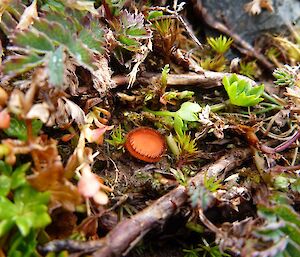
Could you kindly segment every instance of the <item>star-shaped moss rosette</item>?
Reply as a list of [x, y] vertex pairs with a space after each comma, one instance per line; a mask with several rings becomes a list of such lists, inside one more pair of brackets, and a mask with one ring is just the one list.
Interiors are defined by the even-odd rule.
[[225, 76], [222, 81], [222, 82], [229, 97], [230, 103], [237, 106], [246, 107], [253, 106], [264, 100], [261, 96], [263, 94], [264, 90], [264, 85], [262, 84], [258, 86], [252, 87], [250, 83], [245, 80], [241, 79], [235, 74], [234, 74], [229, 77]]

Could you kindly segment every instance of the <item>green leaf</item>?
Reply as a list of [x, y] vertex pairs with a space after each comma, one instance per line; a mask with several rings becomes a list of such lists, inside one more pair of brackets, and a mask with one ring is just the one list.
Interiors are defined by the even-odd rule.
[[18, 216], [15, 221], [17, 226], [19, 230], [23, 236], [27, 236], [29, 234], [31, 226], [32, 226], [32, 220], [30, 219], [26, 216]]
[[124, 35], [120, 35], [118, 38], [118, 39], [121, 43], [126, 45], [129, 46], [135, 46], [139, 45], [137, 41], [135, 39], [129, 38], [130, 37]]
[[32, 132], [34, 136], [37, 136], [39, 133], [43, 125], [42, 121], [39, 120], [39, 119], [36, 119], [32, 120]]
[[183, 129], [184, 125], [183, 121], [179, 115], [175, 115], [174, 118], [174, 129], [177, 134], [181, 136], [183, 135]]
[[292, 223], [300, 227], [300, 217], [298, 213], [294, 211], [295, 210], [291, 207], [287, 205], [277, 205], [274, 207], [274, 211], [276, 214], [277, 215], [284, 220]]
[[11, 184], [11, 178], [5, 175], [1, 175], [0, 178], [0, 196], [5, 196], [10, 192]]
[[77, 40], [78, 41], [73, 42], [67, 46], [69, 48], [67, 48], [73, 57], [84, 67], [90, 70], [93, 70], [93, 64], [92, 66], [93, 58], [92, 51], [91, 51], [86, 47], [85, 47], [81, 41]]
[[27, 182], [25, 175], [26, 177], [26, 172], [29, 168], [31, 164], [32, 163], [26, 163], [16, 168], [12, 174], [11, 179], [11, 188], [14, 189], [15, 189], [26, 184]]
[[57, 87], [62, 86], [64, 81], [64, 68], [65, 70], [64, 63], [64, 48], [61, 46], [60, 46], [53, 52], [49, 53], [48, 58], [48, 64], [49, 82], [51, 86]]
[[9, 219], [4, 219], [6, 220], [0, 220], [0, 238], [9, 232], [12, 227], [14, 226], [14, 222], [13, 221]]
[[260, 97], [263, 93], [264, 91], [264, 84], [254, 87], [251, 86], [250, 83], [245, 80], [241, 79], [238, 78], [236, 74], [232, 74], [229, 78], [225, 76], [222, 81], [225, 89], [229, 97], [231, 104], [244, 107], [254, 106], [263, 100], [264, 99]]
[[10, 126], [9, 128], [4, 130], [5, 133], [10, 137], [16, 137], [20, 140], [24, 140], [23, 141], [27, 140], [27, 129], [24, 121], [19, 120], [16, 118], [12, 117], [10, 121]]
[[33, 53], [29, 54], [31, 55], [23, 55], [9, 56], [3, 63], [3, 71], [5, 74], [14, 75], [20, 74], [27, 71], [31, 70], [33, 68], [38, 66], [42, 64], [43, 62], [44, 57], [43, 56], [39, 56]]
[[[16, 137], [20, 140], [26, 141], [27, 139], [27, 128], [25, 122], [14, 117], [12, 117], [10, 121], [10, 126], [9, 128], [4, 130], [4, 131], [8, 136], [12, 137]], [[42, 126], [42, 122], [39, 120], [33, 120], [32, 123], [32, 131], [33, 135], [37, 135], [40, 130]]]
[[49, 51], [54, 51], [54, 47], [51, 41], [44, 35], [40, 33], [33, 31], [29, 31], [25, 30], [25, 31], [18, 32], [12, 36], [12, 41], [16, 46], [21, 47], [27, 49], [31, 49], [39, 53], [45, 53]]
[[130, 36], [136, 37], [146, 35], [147, 33], [146, 29], [142, 28], [137, 28], [133, 27], [128, 29], [127, 28], [126, 33], [129, 37]]
[[41, 32], [54, 42], [59, 43], [66, 45], [70, 45], [74, 43], [71, 33], [60, 24], [56, 22], [50, 22], [43, 18], [38, 19], [40, 20], [35, 21], [33, 25], [37, 30]]
[[190, 121], [198, 121], [199, 117], [195, 114], [201, 111], [201, 108], [199, 104], [190, 102], [184, 102], [181, 106], [179, 110], [176, 113], [183, 119], [181, 120]]
[[80, 40], [90, 49], [96, 53], [100, 54], [104, 52], [104, 48], [102, 47], [103, 43], [103, 42], [95, 38], [91, 31], [87, 30], [88, 29], [84, 29], [80, 32], [79, 36]]
[[15, 214], [17, 210], [17, 209], [13, 203], [6, 198], [7, 197], [0, 196], [0, 211], [1, 209], [0, 216], [0, 221], [8, 219], [11, 219]]
[[12, 167], [6, 163], [2, 160], [0, 160], [0, 172], [5, 175], [7, 176], [11, 176], [10, 175], [12, 172]]
[[161, 11], [150, 11], [147, 18], [149, 20], [163, 16], [163, 12]]

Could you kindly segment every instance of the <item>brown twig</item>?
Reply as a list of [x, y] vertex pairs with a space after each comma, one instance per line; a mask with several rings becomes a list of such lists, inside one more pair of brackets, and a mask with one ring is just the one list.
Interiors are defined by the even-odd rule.
[[[223, 77], [232, 75], [231, 73], [217, 72], [209, 71], [205, 71], [202, 73], [197, 73], [175, 74], [169, 74], [167, 80], [167, 86], [198, 86], [202, 88], [211, 88], [221, 86]], [[145, 85], [153, 84], [161, 79], [161, 73], [155, 73], [143, 72], [137, 79], [138, 83]], [[127, 85], [130, 79], [125, 75], [117, 75], [111, 79], [119, 86], [123, 85]], [[241, 75], [236, 75], [241, 79], [248, 81], [251, 85], [255, 86], [256, 82], [249, 78], [245, 76]]]
[[261, 64], [269, 70], [273, 71], [274, 67], [273, 64], [268, 61], [267, 58], [260, 53], [255, 50], [254, 47], [243, 39], [237, 34], [232, 31], [226, 26], [222, 23], [218, 21], [217, 21], [210, 15], [205, 7], [203, 7], [202, 2], [201, 0], [192, 0], [193, 8], [194, 12], [200, 17], [202, 17], [203, 21], [209, 26], [232, 38], [234, 40], [234, 44], [238, 46], [236, 49], [243, 53], [256, 58]]
[[[59, 240], [53, 241], [41, 247], [40, 248], [41, 252], [46, 253], [51, 251], [56, 252], [66, 249], [71, 252], [83, 251], [86, 253], [94, 252], [92, 256], [95, 257], [113, 257], [120, 256], [125, 254], [136, 245], [139, 240], [150, 230], [160, 224], [162, 224], [177, 211], [187, 201], [188, 197], [186, 188], [180, 185], [179, 186], [157, 200], [142, 211], [128, 219], [123, 220], [102, 239], [88, 242], [75, 242], [71, 240], [63, 241]], [[240, 165], [251, 156], [251, 150], [248, 148], [243, 149], [239, 148], [237, 149], [233, 149], [227, 153], [214, 163], [204, 166], [195, 177], [191, 178], [189, 184], [198, 185], [203, 182], [205, 173], [207, 177], [217, 177], [224, 176], [230, 170]]]

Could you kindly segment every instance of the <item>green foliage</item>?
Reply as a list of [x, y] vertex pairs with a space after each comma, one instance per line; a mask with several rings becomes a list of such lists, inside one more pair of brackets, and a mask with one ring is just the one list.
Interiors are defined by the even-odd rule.
[[105, 0], [105, 1], [109, 7], [110, 10], [112, 15], [114, 16], [118, 16], [120, 15], [120, 11], [121, 11], [123, 7], [126, 2], [126, 0]]
[[[300, 217], [298, 213], [290, 206], [286, 203], [277, 201], [275, 205], [269, 206], [258, 205], [258, 213], [261, 218], [265, 219], [265, 226], [258, 228], [255, 232], [255, 234], [263, 243], [264, 241], [267, 248], [261, 250], [262, 255], [258, 256], [300, 256]], [[260, 251], [256, 251], [259, 253]]]
[[264, 86], [263, 84], [255, 87], [252, 87], [248, 81], [241, 79], [240, 80], [236, 74], [234, 74], [229, 77], [225, 76], [222, 81], [226, 91], [229, 97], [231, 104], [244, 107], [253, 106], [264, 100], [260, 96], [263, 94], [264, 90]]
[[172, 117], [173, 117], [173, 123], [174, 129], [179, 136], [183, 136], [186, 125], [184, 122], [189, 122], [198, 121], [199, 119], [197, 115], [201, 110], [201, 108], [199, 104], [190, 102], [184, 102], [181, 106], [179, 110], [175, 112], [167, 111], [152, 111], [148, 109], [144, 110], [159, 116]]
[[185, 174], [179, 169], [175, 169], [171, 168], [170, 170], [171, 172], [174, 176], [177, 182], [181, 185], [186, 186], [187, 184], [187, 178]]
[[0, 181], [1, 185], [0, 194], [0, 236], [2, 239], [0, 247], [4, 246], [7, 251], [7, 257], [39, 256], [36, 251], [37, 241], [37, 235], [40, 230], [50, 223], [51, 219], [48, 213], [48, 209], [47, 205], [49, 201], [50, 195], [48, 192], [38, 192], [30, 186], [26, 179], [26, 173], [29, 169], [30, 163], [23, 164], [14, 169], [3, 161], [0, 159]]
[[[15, 137], [19, 139], [20, 140], [26, 141], [27, 139], [27, 127], [24, 120], [20, 120], [15, 117], [16, 118], [12, 117], [10, 122], [10, 126], [9, 128], [4, 130], [7, 136], [11, 137]], [[42, 127], [42, 123], [41, 121], [36, 119], [31, 121], [32, 125], [32, 131], [33, 135], [37, 135]]]
[[198, 149], [197, 148], [197, 144], [195, 139], [192, 139], [190, 135], [185, 133], [184, 133], [181, 135], [177, 134], [175, 138], [175, 140], [177, 143], [179, 150], [180, 155], [188, 155], [186, 156], [192, 155], [196, 153]]
[[222, 55], [217, 55], [213, 57], [206, 57], [205, 59], [201, 60], [201, 66], [203, 69], [215, 71], [220, 71], [218, 72], [225, 70], [226, 66], [226, 58]]
[[163, 15], [163, 12], [162, 11], [158, 11], [154, 10], [156, 11], [150, 11], [147, 17], [148, 20], [154, 19], [160, 17], [164, 16]]
[[162, 90], [164, 92], [167, 86], [167, 81], [168, 75], [170, 71], [170, 67], [168, 63], [167, 66], [166, 64], [162, 70], [161, 80], [161, 84]]
[[230, 38], [226, 38], [228, 37], [221, 35], [217, 38], [208, 37], [207, 39], [207, 42], [213, 50], [219, 54], [223, 54], [228, 51], [228, 50], [233, 42], [234, 41]]
[[248, 77], [252, 79], [254, 79], [257, 75], [258, 68], [256, 64], [256, 61], [252, 61], [250, 62], [240, 62], [240, 69], [239, 73]]
[[106, 142], [107, 142], [111, 145], [118, 149], [121, 149], [123, 146], [126, 140], [123, 134], [124, 134], [124, 132], [120, 124], [119, 126], [113, 129], [110, 135], [111, 139], [107, 139]]
[[94, 60], [93, 53], [100, 54], [104, 52], [104, 33], [98, 19], [88, 18], [83, 15], [85, 13], [74, 10], [68, 12], [59, 8], [55, 8], [60, 11], [50, 12], [45, 11], [43, 16], [34, 21], [33, 25], [26, 30], [20, 30], [14, 31], [11, 24], [11, 19], [7, 19], [1, 26], [7, 28], [6, 31], [13, 45], [12, 50], [16, 50], [22, 54], [16, 55], [12, 55], [7, 58], [3, 64], [3, 69], [4, 73], [13, 76], [20, 74], [44, 63], [47, 65], [50, 82], [53, 86], [59, 86], [63, 84], [64, 72], [65, 68], [64, 61], [64, 54], [66, 53], [71, 56], [81, 65], [92, 72], [95, 69], [93, 64]]
[[197, 185], [193, 184], [190, 184], [188, 188], [189, 201], [190, 201], [192, 207], [195, 208], [199, 208], [203, 210], [204, 211], [210, 207], [214, 199], [214, 197], [210, 191], [202, 184], [203, 183]]
[[130, 51], [138, 51], [142, 45], [142, 41], [151, 37], [151, 32], [144, 24], [144, 17], [142, 13], [134, 14], [129, 13], [127, 10], [123, 10], [120, 12], [120, 16], [116, 21], [116, 19], [111, 22], [111, 25], [114, 31], [115, 36], [118, 41], [122, 47]]
[[23, 236], [20, 232], [16, 232], [9, 242], [9, 249], [7, 255], [9, 257], [38, 257], [40, 256], [37, 251], [36, 248], [38, 243], [37, 240], [38, 233], [36, 231], [32, 230], [31, 230], [29, 234], [27, 236]]
[[221, 184], [222, 180], [220, 179], [218, 180], [217, 181], [215, 177], [210, 177], [208, 178], [206, 174], [204, 177], [204, 184], [205, 188], [209, 190], [210, 192], [214, 192], [218, 190], [221, 186]]
[[198, 246], [197, 248], [185, 249], [182, 251], [185, 253], [184, 257], [230, 257], [230, 255], [226, 253], [222, 253], [220, 250], [218, 245], [211, 245], [203, 238], [202, 237], [203, 244], [198, 244]]
[[193, 97], [194, 93], [193, 91], [188, 91], [186, 90], [182, 91], [172, 90], [174, 91], [169, 91], [164, 93], [161, 98], [160, 100], [161, 102], [166, 104], [167, 103], [173, 104], [175, 105], [177, 100], [187, 99], [191, 99]]
[[299, 84], [299, 82], [297, 78], [297, 76], [299, 72], [299, 66], [294, 66], [284, 65], [284, 67], [275, 69], [273, 73], [273, 76], [277, 79], [273, 82], [276, 84], [280, 86], [285, 86], [292, 87], [298, 84]]

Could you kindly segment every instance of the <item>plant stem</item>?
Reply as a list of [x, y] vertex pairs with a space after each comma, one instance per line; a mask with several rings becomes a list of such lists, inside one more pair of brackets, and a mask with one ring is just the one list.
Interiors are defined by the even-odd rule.
[[264, 91], [262, 95], [264, 98], [273, 103], [280, 106], [283, 106], [283, 104], [279, 101]]
[[143, 108], [143, 112], [144, 111], [151, 113], [155, 115], [162, 116], [169, 116], [174, 117], [176, 113], [175, 112], [165, 111], [153, 111], [147, 108]]
[[230, 102], [229, 98], [228, 100], [225, 101], [225, 102], [217, 104], [210, 106], [210, 110], [213, 112], [217, 112], [224, 109]]

